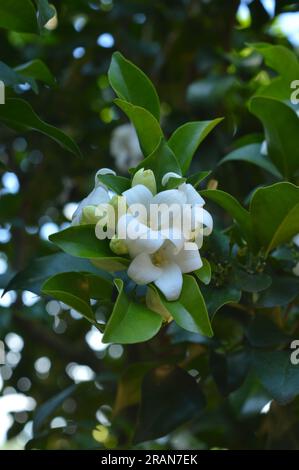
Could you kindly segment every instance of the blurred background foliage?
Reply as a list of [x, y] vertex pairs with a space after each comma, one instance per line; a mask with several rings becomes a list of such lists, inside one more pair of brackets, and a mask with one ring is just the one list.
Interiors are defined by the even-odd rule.
[[[157, 87], [162, 102], [162, 121], [166, 136], [185, 121], [226, 118], [204, 142], [193, 162], [192, 171], [214, 170], [210, 177], [218, 181], [219, 188], [229, 192], [244, 202], [254, 188], [274, 180], [260, 168], [238, 162], [216, 167], [220, 159], [233, 150], [238, 140], [250, 135], [259, 141], [263, 141], [262, 124], [248, 110], [246, 102], [260, 86], [268, 84], [274, 74], [251, 44], [265, 42], [284, 45], [295, 50], [299, 43], [298, 2], [274, 1], [165, 0], [161, 1], [139, 0], [52, 0], [57, 14], [48, 22], [41, 22], [41, 16], [49, 6], [45, 1], [36, 2], [42, 27], [40, 33], [25, 32], [0, 20], [1, 61], [0, 78], [7, 84], [6, 97], [24, 98], [44, 121], [62, 130], [78, 144], [83, 158], [75, 156], [46, 135], [1, 126], [0, 157], [2, 162], [0, 192], [0, 289], [4, 288], [13, 274], [28, 265], [32, 268], [26, 275], [36, 283], [34, 258], [55, 253], [56, 248], [46, 240], [50, 234], [68, 225], [75, 206], [91, 189], [95, 171], [101, 167], [114, 167], [115, 163], [110, 148], [112, 130], [128, 121], [113, 104], [114, 95], [108, 83], [107, 74], [112, 52], [118, 50], [144, 70]], [[103, 345], [99, 331], [90, 328], [79, 314], [56, 301], [25, 291], [10, 291], [0, 299], [0, 338], [4, 341], [7, 361], [0, 369], [0, 446], [6, 448], [82, 449], [91, 448], [203, 449], [216, 448], [299, 448], [298, 399], [285, 406], [279, 406], [250, 370], [247, 350], [238, 348], [239, 343], [264, 344], [263, 331], [268, 330], [267, 344], [281, 344], [286, 340], [267, 314], [248, 329], [243, 312], [224, 305], [213, 324], [216, 335], [212, 340], [182, 331], [171, 325], [150, 342], [129, 346]], [[207, 402], [194, 390], [188, 374], [182, 376], [182, 369], [199, 378], [204, 387]], [[131, 444], [140, 398], [141, 381], [143, 395], [137, 431], [137, 444]], [[218, 228], [227, 227], [229, 219], [215, 208]], [[46, 70], [39, 62], [38, 73], [23, 65], [37, 59], [46, 64]], [[97, 316], [105, 316], [105, 306], [101, 305]], [[160, 366], [156, 377], [150, 370], [156, 366]], [[158, 378], [161, 382], [159, 393], [155, 393]], [[154, 408], [153, 421], [148, 420]]]

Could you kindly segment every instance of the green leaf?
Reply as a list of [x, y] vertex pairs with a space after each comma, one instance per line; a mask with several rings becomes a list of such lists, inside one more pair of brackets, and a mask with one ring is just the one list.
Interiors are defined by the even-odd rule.
[[188, 122], [180, 127], [173, 133], [168, 142], [169, 146], [173, 151], [176, 156], [181, 168], [183, 176], [187, 172], [191, 163], [193, 157], [197, 149], [200, 144], [219, 122], [221, 122], [223, 118], [219, 118], [211, 121], [206, 121]]
[[299, 71], [299, 63], [296, 55], [288, 48], [281, 45], [275, 45], [267, 43], [254, 43], [249, 45], [260, 53], [264, 57], [266, 65], [275, 70], [279, 74], [288, 78], [289, 82], [297, 78]]
[[38, 27], [35, 10], [33, 4], [31, 0], [11, 0], [7, 1], [2, 1], [0, 5], [0, 28], [4, 28], [18, 32], [29, 33], [38, 33]]
[[118, 385], [114, 408], [114, 414], [118, 414], [125, 408], [135, 405], [140, 402], [141, 398], [141, 386], [144, 375], [151, 369], [156, 365], [152, 362], [137, 362], [129, 366], [121, 376]]
[[278, 275], [280, 276], [273, 276], [271, 286], [267, 289], [262, 292], [259, 297], [257, 301], [257, 306], [264, 308], [271, 308], [279, 306], [286, 306], [296, 298], [299, 294], [299, 279], [294, 277], [288, 276]]
[[233, 276], [235, 287], [243, 291], [253, 293], [262, 291], [266, 289], [271, 285], [272, 281], [271, 277], [264, 273], [249, 273], [244, 270], [240, 268], [236, 268], [234, 271]]
[[64, 401], [70, 396], [71, 396], [78, 386], [77, 384], [73, 384], [64, 390], [58, 394], [48, 400], [36, 409], [33, 419], [33, 436], [36, 437], [47, 418], [51, 416], [58, 407], [63, 404]]
[[160, 328], [162, 323], [162, 317], [156, 313], [148, 309], [145, 305], [136, 303], [125, 294], [122, 280], [116, 278], [115, 283], [119, 294], [112, 313], [106, 326], [103, 338], [103, 342], [110, 343], [131, 344], [146, 341], [156, 335]]
[[284, 405], [291, 401], [295, 397], [299, 394], [299, 366], [291, 363], [291, 350], [289, 351], [279, 351], [267, 352], [255, 351], [253, 355], [253, 368], [262, 384], [271, 395], [279, 404]]
[[204, 190], [199, 193], [204, 197], [206, 197], [219, 205], [231, 215], [233, 219], [237, 222], [241, 230], [244, 237], [248, 240], [252, 240], [252, 232], [250, 216], [248, 211], [242, 207], [240, 203], [230, 194], [220, 190]]
[[188, 331], [201, 334], [209, 337], [213, 337], [213, 333], [204, 299], [194, 278], [189, 275], [183, 275], [183, 285], [180, 297], [177, 301], [168, 301], [161, 297], [163, 304], [170, 313], [177, 324]]
[[269, 158], [261, 154], [260, 150], [262, 145], [259, 143], [254, 143], [238, 148], [227, 155], [219, 162], [219, 165], [231, 161], [242, 161], [250, 163], [259, 167], [267, 171], [277, 178], [281, 179], [282, 177], [281, 173], [277, 169], [269, 159]]
[[81, 153], [78, 146], [70, 137], [60, 130], [42, 121], [27, 102], [20, 99], [11, 98], [6, 100], [5, 104], [0, 106], [0, 120], [8, 126], [17, 129], [33, 130], [41, 132], [54, 140], [64, 148], [77, 156], [81, 157]]
[[17, 273], [9, 282], [5, 289], [5, 293], [11, 290], [28, 290], [39, 295], [41, 292], [41, 288], [44, 282], [50, 277], [60, 273], [73, 272], [86, 272], [98, 275], [107, 280], [112, 279], [110, 275], [105, 272], [100, 270], [93, 266], [89, 260], [74, 258], [74, 257], [64, 253], [56, 253], [54, 254], [34, 259], [25, 269]]
[[212, 350], [210, 357], [210, 362], [211, 372], [219, 390], [223, 396], [228, 396], [232, 392], [240, 387], [244, 381], [248, 372], [250, 364], [250, 356], [246, 350], [237, 351], [226, 355]]
[[238, 303], [241, 297], [241, 293], [239, 289], [238, 289], [233, 285], [228, 284], [220, 287], [215, 287], [210, 285], [201, 287], [202, 292], [209, 314], [210, 318], [213, 318], [217, 311], [222, 307], [227, 304], [234, 303]]
[[131, 187], [131, 182], [128, 178], [120, 176], [116, 176], [111, 174], [108, 174], [104, 175], [99, 175], [97, 176], [99, 180], [100, 181], [117, 194], [121, 194], [122, 193]]
[[15, 68], [14, 70], [19, 73], [26, 77], [31, 77], [34, 79], [39, 80], [53, 87], [56, 86], [56, 81], [54, 77], [44, 62], [39, 59], [35, 59], [30, 61]]
[[290, 99], [290, 85], [292, 81], [298, 79], [299, 73], [299, 63], [295, 54], [289, 49], [281, 45], [274, 45], [266, 43], [258, 43], [249, 45], [257, 50], [264, 58], [266, 65], [276, 71], [279, 75], [273, 78], [269, 84], [261, 86], [254, 95], [261, 96], [266, 96], [283, 100], [287, 105], [291, 106]]
[[174, 154], [166, 142], [164, 138], [162, 138], [159, 144], [151, 154], [146, 158], [136, 167], [135, 171], [141, 168], [154, 170], [153, 171], [155, 175], [158, 189], [158, 191], [164, 189], [161, 184], [163, 176], [168, 172], [174, 172], [180, 174], [181, 170]]
[[175, 189], [182, 184], [186, 182], [186, 178], [170, 177], [166, 185], [166, 189]]
[[196, 173], [187, 178], [187, 183], [189, 183], [193, 185], [196, 189], [198, 187], [200, 183], [212, 173], [211, 171], [202, 171], [197, 173]]
[[145, 375], [142, 385], [141, 403], [137, 427], [134, 439], [135, 443], [151, 440], [165, 435], [172, 431], [182, 424], [190, 420], [199, 416], [205, 406], [205, 399], [195, 379], [182, 369], [176, 366], [168, 365], [162, 365], [152, 370]]
[[119, 52], [115, 52], [112, 57], [112, 59], [108, 73], [109, 82], [119, 98], [139, 107], [147, 109], [159, 122], [160, 116], [160, 105], [157, 93], [152, 83], [146, 75], [137, 67], [131, 62], [124, 58]]
[[276, 99], [268, 97], [254, 97], [250, 100], [249, 107], [250, 111], [262, 121], [265, 131], [269, 157], [282, 174], [287, 178], [296, 173], [299, 168], [299, 147], [294, 136], [299, 135], [299, 119], [294, 110], [284, 103]]
[[265, 247], [267, 254], [279, 245], [288, 241], [299, 232], [299, 188], [291, 183], [282, 182], [263, 188], [257, 189], [252, 198], [250, 209], [251, 218], [254, 232], [261, 246]]
[[42, 291], [44, 294], [49, 295], [58, 300], [63, 302], [83, 315], [88, 320], [92, 323], [96, 324], [93, 311], [89, 300], [94, 298], [99, 299], [107, 299], [111, 300], [112, 292], [112, 283], [98, 276], [91, 274], [68, 272], [70, 273], [61, 273], [54, 276], [49, 279], [43, 284]]
[[81, 258], [89, 258], [96, 262], [96, 265], [104, 269], [119, 270], [124, 269], [130, 263], [126, 258], [118, 257], [109, 249], [109, 239], [99, 240], [95, 234], [95, 227], [92, 225], [82, 225], [80, 226], [73, 226], [52, 235], [48, 239], [68, 254]]
[[34, 92], [37, 92], [38, 90], [36, 82], [32, 78], [28, 77], [26, 77], [18, 73], [3, 62], [0, 61], [0, 80], [3, 81], [6, 87], [14, 87], [20, 84], [27, 82], [29, 83]]
[[290, 342], [290, 337], [283, 332], [268, 316], [260, 313], [254, 317], [246, 329], [246, 336], [248, 340], [252, 347], [257, 348], [276, 348], [286, 344], [286, 343]]
[[161, 128], [157, 120], [149, 111], [142, 107], [133, 105], [125, 101], [116, 98], [115, 103], [128, 117], [132, 122], [136, 130], [137, 135], [139, 140], [140, 146], [145, 156], [150, 155], [155, 149], [158, 145], [163, 135]]
[[199, 269], [194, 272], [200, 281], [207, 285], [210, 283], [211, 279], [211, 268], [210, 264], [207, 259], [203, 258], [202, 257], [203, 265], [200, 269]]

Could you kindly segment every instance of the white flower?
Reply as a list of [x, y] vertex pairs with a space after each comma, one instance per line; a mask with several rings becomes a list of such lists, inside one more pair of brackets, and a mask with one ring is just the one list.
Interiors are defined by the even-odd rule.
[[124, 173], [128, 171], [129, 168], [137, 166], [142, 159], [143, 158], [138, 139], [136, 132], [134, 128], [131, 124], [125, 124], [115, 128], [112, 135], [110, 146], [110, 151], [115, 160], [115, 164], [118, 169], [119, 170]]
[[191, 272], [198, 269], [202, 266], [202, 261], [196, 244], [190, 242], [187, 250], [185, 246], [178, 251], [176, 247], [170, 240], [166, 240], [158, 250], [151, 254], [150, 253], [142, 252], [135, 257], [128, 268], [128, 276], [140, 285], [145, 285], [153, 282], [162, 292], [169, 301], [177, 300], [181, 292], [183, 280], [182, 274]]
[[[166, 190], [154, 195], [142, 184], [137, 185], [122, 193], [126, 197], [127, 207], [127, 213], [119, 218], [117, 228], [117, 234], [125, 244], [132, 261], [128, 269], [128, 276], [139, 285], [145, 285], [153, 282], [162, 292], [168, 300], [176, 300], [181, 293], [183, 279], [181, 274], [191, 272], [198, 269], [203, 265], [198, 248], [202, 246], [203, 236], [211, 233], [213, 226], [212, 216], [203, 207], [205, 202], [192, 185], [184, 183], [176, 189]], [[191, 206], [190, 219], [190, 231], [185, 233], [181, 226], [182, 220], [181, 216], [185, 211], [186, 204]], [[153, 221], [151, 217], [151, 207], [164, 205], [160, 219]], [[162, 214], [175, 204], [176, 210], [171, 222], [167, 216], [164, 220]], [[140, 204], [146, 211], [134, 211], [136, 204]], [[124, 249], [123, 243], [120, 248]]]
[[95, 222], [95, 212], [96, 208], [99, 204], [108, 203], [110, 200], [112, 195], [105, 185], [98, 180], [98, 175], [115, 174], [113, 170], [107, 168], [103, 168], [98, 170], [95, 176], [95, 186], [89, 195], [80, 202], [72, 217], [72, 225], [78, 225], [83, 222], [84, 217], [85, 213], [87, 221], [91, 223]]

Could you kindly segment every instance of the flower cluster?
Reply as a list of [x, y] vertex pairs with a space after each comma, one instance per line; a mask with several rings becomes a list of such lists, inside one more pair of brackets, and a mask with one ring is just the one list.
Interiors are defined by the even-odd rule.
[[203, 242], [203, 237], [211, 233], [213, 226], [212, 216], [203, 207], [205, 202], [192, 185], [181, 181], [181, 176], [174, 173], [167, 173], [162, 180], [162, 185], [166, 186], [170, 178], [178, 180], [178, 186], [173, 189], [166, 189], [158, 192], [154, 173], [150, 170], [141, 169], [136, 172], [133, 178], [131, 187], [118, 196], [100, 182], [98, 176], [108, 174], [115, 175], [114, 171], [107, 169], [102, 169], [97, 172], [94, 189], [79, 205], [73, 217], [72, 224], [96, 224], [96, 234], [100, 239], [99, 232], [109, 234], [111, 251], [118, 255], [128, 255], [131, 260], [128, 270], [128, 276], [139, 285], [146, 285], [153, 282], [162, 292], [168, 300], [175, 300], [179, 298], [183, 282], [183, 274], [192, 272], [202, 267], [202, 261], [199, 251]]

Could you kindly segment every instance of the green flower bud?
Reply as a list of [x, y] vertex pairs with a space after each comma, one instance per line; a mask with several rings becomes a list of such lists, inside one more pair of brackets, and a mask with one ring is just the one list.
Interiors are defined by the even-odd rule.
[[146, 186], [152, 193], [154, 195], [157, 193], [157, 189], [155, 177], [153, 171], [149, 169], [145, 170], [143, 169], [145, 168], [142, 168], [136, 172], [133, 178], [132, 183], [132, 187], [137, 185], [140, 184]]
[[115, 220], [118, 221], [118, 218], [119, 220], [120, 216], [125, 215], [127, 211], [127, 207], [125, 197], [120, 195], [117, 195], [113, 196], [110, 202], [110, 204], [113, 208], [115, 213]]
[[120, 255], [124, 255], [128, 254], [128, 250], [125, 240], [118, 239], [116, 235], [114, 235], [110, 241], [110, 248], [115, 254]]
[[98, 221], [99, 219], [100, 218], [95, 215], [96, 211], [96, 206], [91, 205], [83, 208], [82, 213], [81, 224], [96, 224]]

